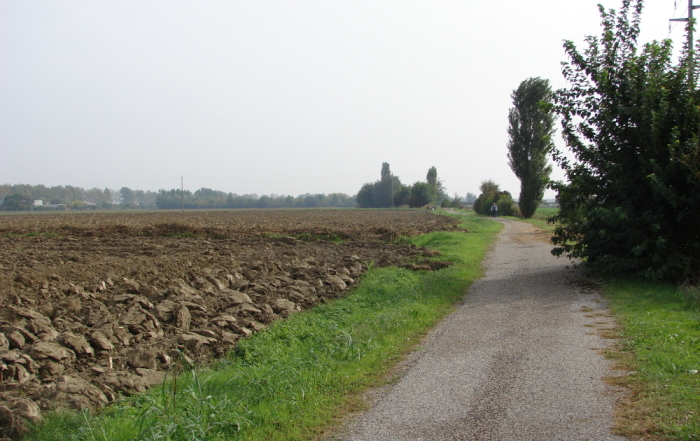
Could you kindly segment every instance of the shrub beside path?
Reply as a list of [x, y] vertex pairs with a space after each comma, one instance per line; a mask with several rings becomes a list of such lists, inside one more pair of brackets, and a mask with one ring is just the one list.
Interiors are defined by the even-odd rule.
[[505, 227], [485, 262], [486, 276], [472, 285], [457, 311], [447, 317], [428, 335], [420, 348], [409, 356], [399, 370], [401, 377], [397, 382], [373, 393], [371, 409], [351, 419], [338, 438], [346, 441], [383, 440], [621, 440], [626, 439], [611, 434], [615, 401], [621, 392], [608, 386], [602, 378], [614, 374], [608, 361], [599, 352], [611, 343], [600, 337], [595, 328], [612, 324], [601, 297], [587, 285], [582, 274], [567, 268], [568, 261], [553, 257], [542, 233], [528, 223], [499, 219]]

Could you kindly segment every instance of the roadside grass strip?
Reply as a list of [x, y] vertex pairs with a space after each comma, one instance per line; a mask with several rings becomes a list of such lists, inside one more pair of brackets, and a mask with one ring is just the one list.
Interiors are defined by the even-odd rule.
[[554, 207], [538, 207], [534, 215], [529, 219], [520, 218], [508, 216], [504, 216], [505, 219], [524, 221], [529, 223], [543, 231], [550, 232], [554, 232], [555, 224], [547, 222], [549, 218], [557, 214], [559, 209]]
[[700, 440], [700, 350], [700, 303], [697, 289], [680, 289], [673, 285], [637, 280], [619, 279], [605, 282], [603, 291], [611, 309], [618, 318], [621, 329], [620, 350], [610, 356], [618, 359], [620, 368], [631, 372], [615, 381], [629, 388], [629, 395], [619, 406], [617, 414], [617, 433], [647, 439], [674, 440]]
[[547, 219], [557, 214], [559, 209], [551, 207], [539, 207], [531, 219], [523, 219], [528, 222], [544, 231], [548, 231], [549, 232], [554, 230], [555, 226], [553, 223], [548, 223]]
[[442, 251], [438, 259], [454, 261], [453, 266], [433, 272], [416, 272], [395, 268], [370, 269], [362, 278], [360, 284], [347, 296], [296, 314], [241, 342], [229, 356], [206, 367], [189, 366], [184, 361], [179, 364], [180, 375], [172, 373], [163, 385], [144, 394], [127, 398], [96, 414], [64, 412], [50, 414], [24, 440], [189, 440], [302, 440], [317, 437], [331, 429], [343, 415], [363, 408], [362, 393], [387, 381], [387, 372], [463, 297], [468, 286], [484, 273], [480, 262], [502, 225], [476, 216], [458, 216], [467, 232], [438, 232], [410, 239], [414, 244]]

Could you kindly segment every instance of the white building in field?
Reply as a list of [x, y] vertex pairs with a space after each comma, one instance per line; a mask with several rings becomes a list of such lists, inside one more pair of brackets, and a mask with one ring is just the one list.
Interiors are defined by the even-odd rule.
[[43, 200], [34, 200], [33, 202], [33, 206], [43, 206]]

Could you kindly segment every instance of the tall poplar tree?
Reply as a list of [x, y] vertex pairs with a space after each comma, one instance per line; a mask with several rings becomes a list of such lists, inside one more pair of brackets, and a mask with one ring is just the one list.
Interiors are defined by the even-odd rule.
[[437, 172], [436, 167], [432, 166], [428, 171], [426, 178], [430, 191], [430, 202], [435, 205], [439, 204], [445, 195], [445, 189], [441, 180], [437, 176]]
[[552, 168], [548, 163], [548, 156], [553, 147], [552, 136], [554, 132], [554, 117], [551, 108], [552, 92], [549, 80], [538, 78], [530, 78], [523, 81], [517, 89], [511, 95], [514, 107], [509, 110], [509, 133], [508, 151], [509, 165], [522, 184], [519, 199], [519, 205], [521, 213], [525, 218], [531, 218], [543, 198], [545, 188], [548, 183]]

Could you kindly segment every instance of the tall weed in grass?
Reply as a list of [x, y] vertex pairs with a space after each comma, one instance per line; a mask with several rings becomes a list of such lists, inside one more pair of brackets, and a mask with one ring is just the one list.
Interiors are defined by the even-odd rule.
[[626, 378], [631, 394], [618, 413], [618, 427], [621, 434], [645, 437], [652, 436], [656, 439], [700, 440], [700, 351], [700, 310], [697, 306], [697, 289], [679, 290], [675, 285], [620, 279], [604, 283], [604, 293], [613, 311], [620, 321], [622, 337], [622, 351], [628, 369], [632, 371]]
[[461, 218], [468, 232], [438, 232], [413, 239], [415, 244], [441, 250], [440, 259], [456, 262], [451, 267], [433, 272], [416, 272], [395, 268], [372, 269], [364, 275], [358, 287], [346, 297], [294, 315], [241, 342], [228, 357], [207, 368], [193, 368], [144, 395], [126, 399], [97, 415], [55, 414], [25, 439], [65, 441], [80, 440], [295, 440], [311, 439], [325, 431], [344, 413], [361, 407], [361, 393], [369, 388], [381, 384], [390, 369], [464, 294], [470, 283], [482, 274], [481, 261], [502, 225], [484, 218], [469, 216]]

